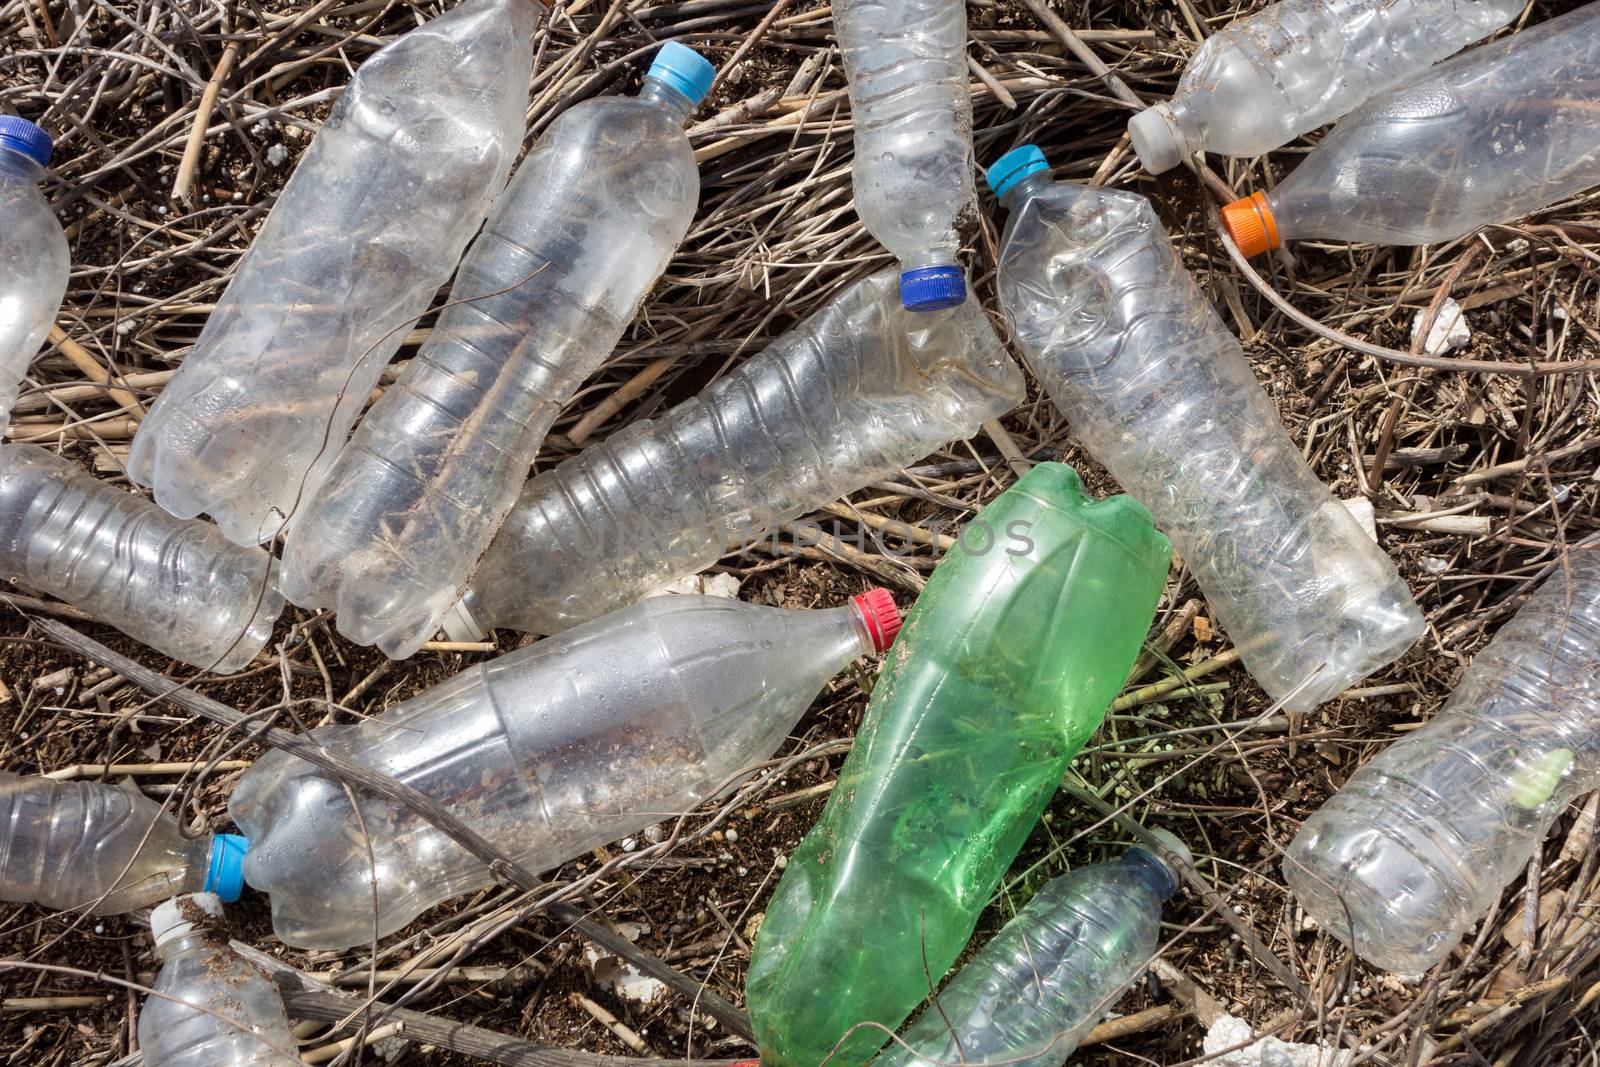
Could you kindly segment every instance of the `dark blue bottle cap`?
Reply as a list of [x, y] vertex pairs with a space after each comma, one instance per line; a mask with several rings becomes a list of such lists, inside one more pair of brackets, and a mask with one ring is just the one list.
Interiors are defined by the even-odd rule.
[[953, 308], [965, 302], [967, 292], [963, 268], [957, 265], [937, 265], [904, 271], [900, 278], [900, 291], [903, 305], [908, 311], [922, 312]]
[[659, 80], [676, 90], [697, 106], [701, 103], [710, 89], [715, 77], [715, 67], [696, 51], [675, 41], [668, 41], [657, 53], [646, 76]]
[[214, 835], [210, 864], [203, 891], [216, 894], [224, 903], [232, 903], [240, 898], [244, 885], [243, 862], [248, 849], [248, 839], [240, 835], [219, 833]]
[[1028, 144], [1012, 150], [1004, 155], [988, 168], [985, 174], [986, 182], [997, 197], [1001, 197], [1019, 181], [1031, 174], [1048, 170], [1048, 163], [1042, 151], [1036, 145]]
[[43, 167], [48, 166], [53, 152], [53, 140], [42, 128], [27, 120], [11, 116], [0, 116], [0, 148], [18, 152], [26, 156]]

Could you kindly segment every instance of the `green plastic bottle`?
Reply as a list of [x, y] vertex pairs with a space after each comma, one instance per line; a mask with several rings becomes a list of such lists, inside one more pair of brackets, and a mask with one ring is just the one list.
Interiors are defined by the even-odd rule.
[[1109, 703], [1127, 677], [1151, 623], [1168, 568], [1171, 548], [1140, 504], [1125, 495], [1093, 503], [1072, 468], [1048, 462], [1035, 468], [979, 514], [932, 576], [890, 651], [856, 740], [820, 821], [792, 856], [759, 930], [747, 982], [747, 1000], [764, 1067], [854, 1067], [867, 1061], [940, 980], [971, 936], [976, 922], [1080, 747], [1101, 723]]

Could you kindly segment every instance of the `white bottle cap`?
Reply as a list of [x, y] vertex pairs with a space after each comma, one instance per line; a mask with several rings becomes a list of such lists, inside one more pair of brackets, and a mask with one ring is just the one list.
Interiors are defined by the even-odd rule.
[[196, 893], [173, 898], [155, 907], [151, 914], [151, 925], [156, 947], [159, 948], [172, 941], [189, 935], [197, 929], [213, 925], [213, 921], [223, 918], [223, 905], [219, 897], [212, 893]]
[[487, 632], [472, 615], [465, 603], [464, 599], [459, 599], [452, 604], [440, 623], [441, 630], [446, 640], [454, 642], [481, 642], [487, 638]]

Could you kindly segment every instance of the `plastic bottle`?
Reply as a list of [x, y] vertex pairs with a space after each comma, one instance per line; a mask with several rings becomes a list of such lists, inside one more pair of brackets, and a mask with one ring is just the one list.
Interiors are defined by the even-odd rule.
[[106, 484], [67, 460], [30, 444], [0, 445], [0, 575], [71, 603], [148, 646], [191, 665], [225, 674], [244, 668], [265, 645], [284, 603], [274, 584], [274, 560], [259, 547], [232, 544], [209, 522], [176, 519], [149, 501]]
[[1346, 117], [1271, 193], [1257, 193], [1224, 208], [1224, 223], [1243, 253], [1254, 256], [1295, 238], [1325, 238], [1404, 246], [1449, 241], [1489, 224], [1521, 217], [1600, 183], [1600, 139], [1594, 114], [1600, 106], [1600, 6], [1590, 4], [1564, 16], [1508, 36], [1446, 62]]
[[52, 155], [53, 142], [46, 132], [27, 120], [0, 115], [0, 434], [5, 430], [24, 375], [54, 321], [68, 285], [70, 264], [69, 248], [61, 226], [38, 186]]
[[[531, 869], [548, 869], [699, 804], [739, 771], [771, 755], [829, 680], [858, 656], [886, 649], [899, 625], [890, 594], [875, 589], [845, 608], [793, 611], [690, 595], [652, 599], [474, 668], [359, 725], [320, 727], [312, 735], [331, 749], [403, 781], [448, 805], [480, 833]], [[274, 930], [288, 945], [324, 949], [345, 949], [398, 930], [433, 904], [492, 884], [490, 870], [419, 816], [359, 792], [359, 819], [338, 783], [304, 762], [274, 750], [241, 777], [229, 809], [252, 842], [244, 873], [249, 884], [271, 894]]]
[[1016, 341], [1052, 400], [1091, 453], [1151, 511], [1193, 573], [1244, 663], [1264, 690], [1292, 711], [1307, 711], [1399, 657], [1421, 634], [1425, 621], [1391, 561], [1309, 469], [1253, 375], [1239, 344], [1188, 273], [1147, 199], [1132, 193], [1050, 181], [1044, 155], [1031, 145], [1006, 155], [989, 170], [989, 182], [1010, 212], [999, 261], [999, 300], [1014, 325]]
[[1524, 0], [1280, 0], [1208, 37], [1190, 60], [1173, 98], [1136, 114], [1128, 125], [1133, 144], [1146, 170], [1155, 175], [1176, 167], [1187, 156], [1202, 150], [1242, 157], [1261, 155], [1332, 121], [1437, 62], [1511, 22], [1524, 9]]
[[229, 538], [244, 545], [272, 539], [315, 489], [394, 353], [450, 275], [502, 186], [521, 142], [531, 68], [531, 38], [540, 6], [527, 0], [466, 0], [450, 11], [397, 38], [362, 64], [300, 161], [187, 357], [157, 399], [131, 445], [129, 471], [167, 510], [184, 519], [208, 512]]
[[237, 955], [227, 944], [222, 925], [222, 902], [210, 893], [180, 896], [155, 908], [151, 919], [156, 948], [163, 964], [139, 1017], [139, 1040], [147, 1067], [302, 1067], [281, 994], [273, 979], [251, 962]]
[[895, 472], [954, 439], [966, 438], [1022, 401], [1023, 377], [974, 299], [947, 311], [908, 316], [899, 301], [897, 271], [890, 269], [860, 281], [762, 352], [657, 420], [641, 420], [529, 482], [459, 605], [446, 620], [446, 634], [455, 640], [481, 640], [489, 627], [504, 626], [536, 633], [556, 633], [713, 564], [728, 548]]
[[554, 417], [615, 345], [687, 231], [698, 200], [700, 177], [683, 124], [710, 87], [715, 71], [709, 62], [681, 44], [662, 47], [638, 97], [602, 97], [577, 104], [552, 124], [522, 165], [462, 264], [448, 305], [418, 355], [369, 413], [290, 533], [284, 553], [283, 590], [301, 607], [335, 609], [339, 631], [358, 644], [375, 644], [393, 658], [408, 657], [437, 631], [515, 500]]
[[203, 891], [233, 902], [243, 889], [242, 860], [248, 841], [234, 834], [207, 834], [185, 839], [174, 816], [135, 789], [94, 782], [61, 781], [0, 771], [0, 901], [36, 903], [59, 911], [84, 909], [95, 915], [121, 914], [152, 905], [178, 893]]
[[[943, 988], [916, 1021], [874, 1061], [874, 1067], [943, 1067], [953, 1064], [1059, 1067], [1144, 969], [1159, 949], [1161, 908], [1180, 885], [1180, 870], [1143, 847], [1134, 847], [1115, 860], [1088, 866], [1049, 881]], [[1181, 862], [1189, 862], [1189, 851], [1169, 833], [1153, 831]]]
[[965, 5], [963, 0], [838, 0], [832, 7], [835, 29], [847, 77], [854, 133], [853, 189], [856, 208], [865, 228], [898, 259], [901, 267], [901, 297], [908, 311], [928, 311], [959, 305], [966, 296], [965, 274], [958, 262], [961, 229], [976, 213]]
[[1558, 815], [1574, 800], [1600, 786], [1600, 543], [1570, 553], [1570, 570], [1558, 568], [1475, 658], [1448, 704], [1421, 729], [1405, 736], [1364, 765], [1333, 798], [1307, 820], [1289, 849], [1282, 868], [1297, 899], [1322, 927], [1350, 944], [1358, 955], [1380, 968], [1407, 973], [1420, 973], [1445, 957], [1513, 879], [1524, 871]]
[[791, 856], [759, 930], [747, 980], [747, 1000], [764, 1067], [863, 1064], [924, 998], [969, 940], [980, 914], [1050, 799], [1073, 756], [1098, 726], [1138, 654], [1163, 588], [1171, 551], [1142, 506], [1127, 496], [1091, 503], [1072, 468], [1048, 462], [1037, 466], [967, 525], [957, 546], [934, 571], [876, 683], [861, 727], [821, 819]]

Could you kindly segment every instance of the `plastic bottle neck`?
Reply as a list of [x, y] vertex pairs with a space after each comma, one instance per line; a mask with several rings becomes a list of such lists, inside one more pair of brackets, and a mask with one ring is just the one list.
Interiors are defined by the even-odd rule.
[[1017, 212], [1027, 200], [1041, 193], [1054, 183], [1048, 170], [1042, 170], [1026, 176], [1009, 187], [1000, 199], [1001, 205], [1011, 212]]
[[1123, 855], [1122, 862], [1133, 868], [1142, 877], [1146, 879], [1151, 887], [1162, 901], [1170, 899], [1177, 891], [1179, 884], [1179, 875], [1165, 862], [1152, 852], [1142, 847], [1134, 847]]
[[157, 945], [157, 954], [164, 963], [169, 962], [184, 954], [205, 949], [223, 946], [224, 942], [216, 932], [201, 928], [197, 928], [187, 933], [171, 938]]
[[647, 77], [638, 95], [639, 99], [655, 104], [673, 113], [681, 123], [686, 123], [696, 109], [696, 103], [680, 92], [660, 79]]
[[45, 174], [45, 169], [34, 160], [22, 153], [8, 148], [0, 148], [0, 178], [7, 180], [20, 181], [32, 184], [41, 181]]

